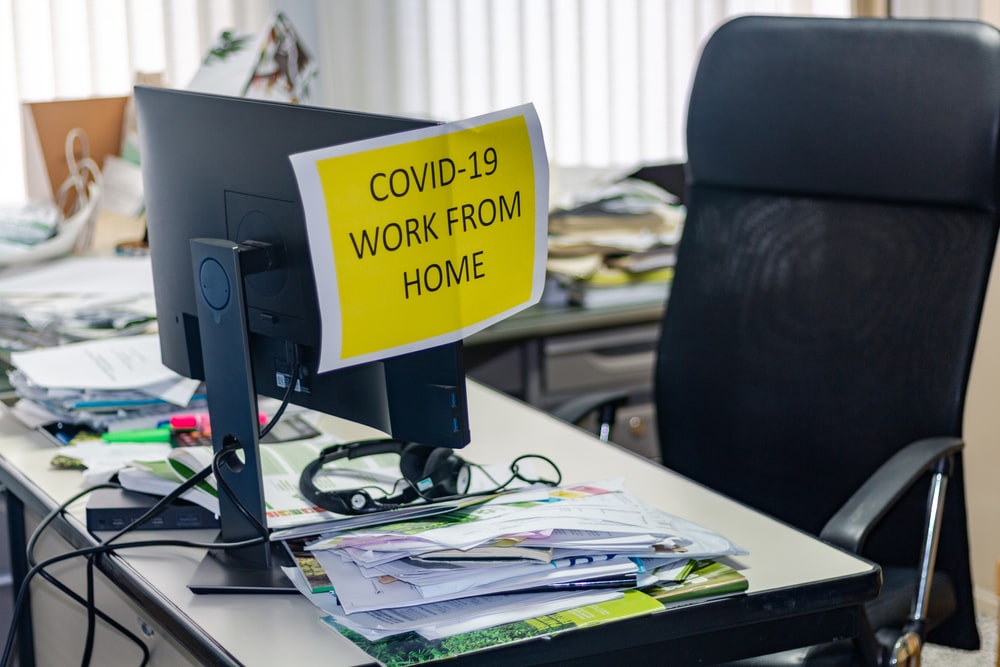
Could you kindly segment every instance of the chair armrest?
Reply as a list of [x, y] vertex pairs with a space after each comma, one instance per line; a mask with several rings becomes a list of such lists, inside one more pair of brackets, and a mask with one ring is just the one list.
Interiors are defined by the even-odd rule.
[[960, 452], [965, 444], [960, 438], [940, 437], [916, 441], [903, 448], [876, 470], [827, 523], [820, 534], [821, 539], [856, 553], [860, 552], [861, 547], [875, 525], [911, 486], [927, 471], [935, 467], [939, 462]]

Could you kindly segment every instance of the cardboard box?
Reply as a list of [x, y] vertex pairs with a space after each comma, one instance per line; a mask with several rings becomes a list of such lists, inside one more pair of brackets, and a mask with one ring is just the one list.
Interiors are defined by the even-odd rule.
[[66, 138], [71, 130], [80, 127], [87, 136], [90, 157], [103, 169], [105, 156], [118, 155], [121, 149], [123, 124], [128, 96], [23, 103], [22, 109], [29, 198], [41, 200], [53, 200], [56, 192], [70, 173], [66, 158]]

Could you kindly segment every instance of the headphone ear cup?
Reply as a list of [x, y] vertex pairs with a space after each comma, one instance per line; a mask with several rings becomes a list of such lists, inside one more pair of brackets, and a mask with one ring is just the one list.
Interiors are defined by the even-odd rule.
[[433, 485], [428, 494], [432, 497], [454, 496], [458, 494], [458, 484], [459, 474], [464, 466], [464, 461], [453, 453], [451, 449], [445, 448], [437, 448], [429, 455], [423, 471], [423, 479], [432, 479]]
[[401, 474], [407, 480], [416, 488], [418, 483], [424, 478], [424, 471], [428, 460], [432, 452], [439, 448], [427, 445], [412, 443], [408, 445], [401, 451], [399, 465]]
[[[400, 470], [404, 478], [412, 484], [413, 488], [403, 494], [408, 500], [417, 496], [413, 489], [419, 489], [420, 494], [430, 498], [457, 495], [461, 473], [466, 463], [449, 448], [414, 443], [407, 446], [400, 455]], [[424, 480], [430, 480], [429, 485]]]

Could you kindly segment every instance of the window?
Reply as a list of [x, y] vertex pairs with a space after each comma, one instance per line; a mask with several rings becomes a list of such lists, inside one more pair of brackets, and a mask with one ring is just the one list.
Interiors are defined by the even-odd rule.
[[[550, 160], [563, 165], [617, 166], [684, 158], [683, 120], [688, 84], [701, 42], [723, 19], [739, 13], [758, 12], [847, 16], [851, 0], [217, 0], [202, 2], [197, 0], [0, 0], [0, 125], [0, 146], [21, 147], [20, 101], [128, 94], [136, 72], [164, 72], [169, 85], [184, 87], [217, 35], [225, 28], [258, 33], [274, 11], [285, 11], [320, 63], [312, 104], [448, 120], [475, 115], [529, 101], [535, 104], [543, 124]], [[19, 150], [6, 150], [0, 160], [0, 202], [24, 197], [24, 160]]]

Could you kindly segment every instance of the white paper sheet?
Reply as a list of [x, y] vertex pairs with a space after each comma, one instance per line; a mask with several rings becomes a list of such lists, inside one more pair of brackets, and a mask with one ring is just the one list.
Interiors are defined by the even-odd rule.
[[17, 294], [49, 295], [54, 294], [152, 294], [153, 290], [151, 265], [149, 257], [129, 257], [110, 256], [106, 257], [72, 257], [56, 261], [14, 268], [0, 272], [0, 295]]
[[53, 388], [86, 388], [106, 390], [125, 389], [134, 389], [164, 382], [175, 381], [181, 377], [161, 364], [159, 341], [157, 335], [141, 335], [75, 343], [56, 347], [12, 353], [12, 363], [36, 385]]
[[470, 597], [469, 590], [481, 595], [552, 585], [578, 580], [582, 578], [610, 576], [637, 572], [637, 565], [629, 559], [620, 557], [563, 567], [546, 567], [545, 571], [531, 576], [520, 576], [479, 586], [473, 586], [463, 591], [424, 597], [419, 587], [399, 581], [385, 582], [364, 577], [353, 563], [344, 560], [331, 551], [321, 551], [314, 554], [333, 584], [340, 602], [347, 613], [411, 606], [465, 597]]

